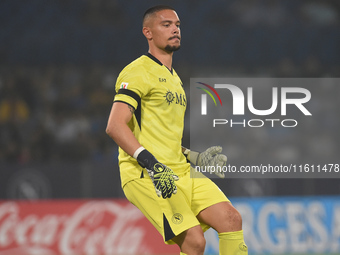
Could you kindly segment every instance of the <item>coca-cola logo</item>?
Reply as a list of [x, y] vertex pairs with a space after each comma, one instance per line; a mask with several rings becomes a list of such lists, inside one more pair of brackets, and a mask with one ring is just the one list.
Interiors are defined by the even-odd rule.
[[[41, 254], [48, 255], [60, 254], [71, 255], [80, 254], [84, 255], [105, 254], [124, 254], [149, 253], [148, 249], [142, 245], [146, 234], [146, 231], [140, 223], [144, 216], [137, 208], [132, 205], [127, 203], [123, 204], [116, 203], [109, 201], [90, 201], [82, 204], [69, 214], [66, 208], [62, 214], [63, 208], [58, 207], [58, 213], [54, 214], [49, 213], [33, 212], [23, 215], [22, 210], [22, 206], [15, 202], [0, 203], [0, 255], [15, 254]], [[24, 208], [34, 207], [35, 202], [26, 202]]]

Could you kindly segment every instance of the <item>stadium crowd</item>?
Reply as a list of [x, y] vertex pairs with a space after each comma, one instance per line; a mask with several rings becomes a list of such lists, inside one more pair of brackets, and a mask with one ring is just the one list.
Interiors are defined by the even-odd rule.
[[[120, 69], [146, 51], [146, 45], [140, 28], [141, 12], [154, 3], [145, 1], [101, 0], [51, 0], [22, 1], [2, 0], [0, 5], [1, 28], [0, 33], [0, 163], [10, 169], [12, 164], [43, 164], [54, 161], [71, 162], [87, 161], [98, 162], [116, 157], [117, 147], [105, 133], [106, 124], [114, 94], [114, 85]], [[338, 0], [303, 0], [272, 0], [184, 1], [176, 0], [170, 2], [178, 11], [181, 17], [183, 35], [181, 54], [175, 54], [174, 67], [185, 85], [187, 94], [191, 77], [340, 77], [340, 5]], [[237, 131], [227, 136], [229, 147], [226, 152], [230, 158], [247, 160], [251, 163], [269, 154], [276, 161], [310, 158], [327, 160], [338, 159], [336, 153], [340, 150], [339, 121], [336, 110], [340, 107], [338, 84], [326, 84], [320, 88], [311, 88], [311, 94], [315, 95], [310, 106], [313, 117], [297, 136], [286, 129], [258, 129]], [[189, 132], [185, 129], [184, 144], [189, 145]], [[268, 147], [264, 142], [270, 138], [274, 147]], [[304, 146], [295, 147], [290, 141]], [[249, 154], [243, 155], [245, 146]]]
[[0, 88], [0, 161], [27, 163], [33, 161], [66, 160], [78, 160], [88, 158], [96, 160], [104, 156], [106, 151], [112, 146], [105, 133], [106, 120], [113, 96], [114, 73], [105, 73], [105, 69], [97, 67], [87, 68], [78, 68], [74, 66], [65, 66], [61, 67], [33, 68], [25, 67], [5, 68], [1, 69]]
[[[80, 159], [87, 158], [97, 159], [107, 154], [112, 144], [103, 131], [112, 99], [117, 71], [130, 60], [143, 53], [137, 48], [136, 52], [117, 50], [123, 45], [111, 34], [135, 26], [134, 14], [140, 3], [127, 7], [123, 1], [94, 1], [90, 0], [64, 1], [53, 1], [48, 5], [43, 1], [37, 1], [20, 5], [15, 1], [6, 0], [0, 4], [5, 24], [0, 36], [10, 41], [2, 40], [0, 79], [0, 161], [19, 162]], [[299, 2], [293, 1], [244, 0], [240, 1], [226, 1], [222, 6], [202, 1], [191, 3], [176, 2], [183, 18], [184, 29], [193, 28], [185, 34], [182, 54], [175, 58], [175, 65], [185, 83], [197, 74], [216, 75], [261, 76], [282, 77], [336, 77], [340, 76], [339, 59], [339, 49], [331, 46], [340, 40], [336, 32], [340, 19], [340, 6], [336, 0], [318, 1], [308, 0]], [[188, 18], [189, 9], [192, 16], [198, 16], [203, 37], [207, 39], [206, 43], [191, 47], [186, 46], [185, 38], [192, 36], [198, 26], [192, 27], [194, 18]], [[328, 32], [333, 35], [333, 41], [319, 37]], [[46, 24], [55, 28], [43, 36]], [[300, 30], [295, 31], [285, 28], [299, 26]], [[270, 30], [274, 35], [270, 38], [264, 34]], [[25, 24], [31, 25], [29, 30], [22, 30]], [[209, 40], [214, 35], [222, 40]], [[296, 43], [295, 36], [303, 31]], [[62, 44], [63, 48], [55, 48], [55, 44]], [[42, 14], [36, 17], [35, 13], [42, 10]], [[122, 39], [129, 38], [129, 34], [125, 33]], [[288, 45], [279, 44], [283, 39]], [[279, 37], [280, 32], [288, 38]], [[213, 53], [222, 48], [226, 50]], [[34, 34], [39, 36], [33, 41]], [[208, 23], [204, 23], [202, 19], [207, 19]], [[23, 40], [26, 44], [17, 44]]]
[[[0, 68], [0, 162], [16, 162], [25, 163], [35, 161], [40, 162], [52, 160], [75, 160], [90, 159], [95, 161], [112, 155], [115, 144], [106, 138], [105, 127], [114, 94], [114, 86], [117, 73], [113, 68], [95, 66], [84, 68], [67, 65], [60, 67], [32, 68], [26, 67]], [[314, 120], [320, 123], [311, 123], [302, 137], [290, 137], [294, 140], [301, 139], [301, 144], [308, 144], [310, 134], [327, 131], [327, 138], [332, 134], [336, 136], [339, 120], [333, 116], [334, 110], [340, 107], [338, 100], [330, 100], [330, 97], [340, 97], [334, 84], [326, 84], [322, 88], [314, 89], [313, 93], [318, 96], [312, 102]], [[323, 154], [331, 155], [338, 150], [333, 147], [340, 145], [339, 141], [323, 141], [320, 136], [319, 147], [323, 143], [325, 148], [320, 149]], [[256, 134], [249, 134], [249, 140], [260, 139], [252, 144], [260, 145], [263, 140], [263, 135], [267, 137], [272, 135], [270, 131], [259, 134], [257, 129]], [[234, 148], [238, 148], [237, 143], [239, 137], [231, 137], [230, 142], [235, 141]], [[189, 76], [184, 79], [189, 85]], [[317, 73], [322, 74], [322, 70], [316, 69]], [[281, 136], [275, 136], [278, 142]], [[241, 131], [240, 136], [245, 136]], [[259, 156], [254, 154], [254, 158]]]

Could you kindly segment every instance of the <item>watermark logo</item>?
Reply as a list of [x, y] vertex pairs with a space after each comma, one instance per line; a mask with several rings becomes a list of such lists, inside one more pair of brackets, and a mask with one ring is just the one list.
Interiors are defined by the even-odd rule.
[[[305, 116], [312, 116], [311, 112], [306, 108], [305, 104], [309, 102], [311, 98], [311, 93], [308, 89], [300, 87], [271, 87], [271, 104], [269, 108], [265, 109], [259, 109], [254, 106], [254, 98], [253, 87], [247, 87], [246, 95], [238, 86], [231, 84], [214, 84], [214, 87], [202, 82], [196, 82], [199, 84], [203, 85], [208, 88], [208, 89], [197, 87], [199, 89], [203, 90], [206, 94], [201, 94], [201, 115], [207, 115], [207, 109], [208, 105], [207, 101], [207, 93], [212, 99], [217, 107], [217, 103], [212, 93], [208, 90], [209, 88], [212, 92], [216, 95], [222, 107], [222, 101], [220, 96], [216, 89], [224, 90], [230, 92], [232, 99], [232, 114], [240, 116], [248, 114], [246, 110], [250, 113], [257, 116], [269, 116], [276, 112], [280, 107], [280, 116], [287, 116], [287, 106], [291, 105]], [[276, 122], [280, 122], [283, 127], [295, 127], [299, 123], [294, 119], [269, 119], [271, 118], [263, 119], [256, 119], [244, 120], [240, 122], [236, 122], [231, 119], [230, 120], [218, 118], [213, 120], [213, 127], [220, 125], [231, 124], [231, 127], [237, 124], [252, 127], [262, 127], [266, 122], [270, 123], [273, 128]]]
[[[199, 87], [197, 87], [197, 88], [202, 90], [207, 93], [207, 94], [202, 94], [201, 97], [201, 114], [203, 115], [207, 115], [207, 95], [208, 94], [213, 100], [215, 104], [216, 107], [217, 105], [216, 101], [214, 97], [209, 90]], [[219, 95], [215, 89], [211, 86], [205, 83], [199, 82], [196, 83], [203, 85], [212, 91], [217, 97], [222, 107], [222, 101]]]

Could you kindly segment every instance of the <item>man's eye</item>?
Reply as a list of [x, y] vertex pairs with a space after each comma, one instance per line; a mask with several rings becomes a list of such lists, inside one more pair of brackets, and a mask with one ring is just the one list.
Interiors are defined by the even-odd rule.
[[171, 25], [167, 24], [164, 24], [165, 27], [169, 27]]

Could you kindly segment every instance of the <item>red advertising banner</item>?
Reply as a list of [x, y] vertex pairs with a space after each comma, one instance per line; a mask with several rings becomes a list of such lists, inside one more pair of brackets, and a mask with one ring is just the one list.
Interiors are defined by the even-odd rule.
[[0, 201], [0, 255], [99, 255], [172, 254], [180, 254], [177, 245], [165, 245], [161, 236], [138, 209], [127, 201], [128, 200], [62, 200], [30, 201]]

